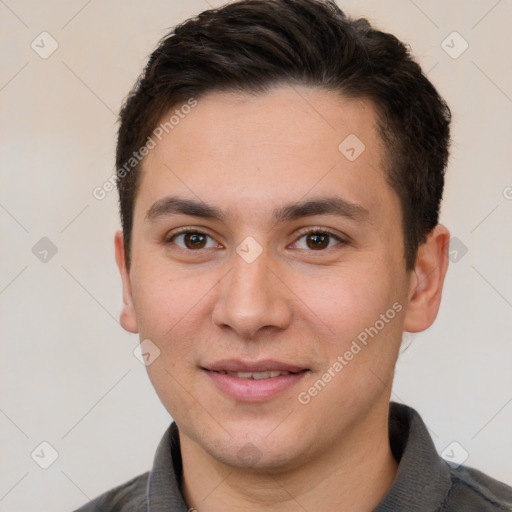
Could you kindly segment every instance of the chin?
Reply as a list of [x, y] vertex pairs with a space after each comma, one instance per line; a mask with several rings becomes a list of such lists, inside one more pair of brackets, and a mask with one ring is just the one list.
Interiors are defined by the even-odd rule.
[[200, 445], [214, 459], [232, 468], [259, 471], [272, 471], [282, 470], [289, 466], [293, 466], [296, 459], [300, 458], [301, 450], [296, 436], [284, 432], [279, 435], [273, 435], [271, 440], [267, 433], [272, 431], [272, 428], [262, 429], [256, 432], [252, 428], [231, 436], [224, 436], [220, 439], [202, 439]]

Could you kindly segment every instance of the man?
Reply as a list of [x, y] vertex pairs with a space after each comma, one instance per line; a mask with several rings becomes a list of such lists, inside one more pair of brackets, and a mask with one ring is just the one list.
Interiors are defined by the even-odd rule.
[[123, 231], [115, 235], [116, 256], [123, 284], [122, 326], [129, 332], [139, 333], [151, 383], [174, 421], [160, 443], [152, 470], [101, 496], [79, 510], [216, 512], [221, 510], [268, 511], [483, 511], [512, 509], [512, 489], [471, 468], [449, 466], [437, 454], [423, 422], [413, 409], [389, 402], [394, 369], [403, 333], [426, 330], [437, 316], [447, 265], [448, 230], [437, 222], [448, 155], [450, 110], [396, 37], [375, 30], [364, 20], [349, 20], [333, 2], [314, 0], [245, 0], [205, 12], [177, 27], [157, 48], [122, 110], [116, 161]]

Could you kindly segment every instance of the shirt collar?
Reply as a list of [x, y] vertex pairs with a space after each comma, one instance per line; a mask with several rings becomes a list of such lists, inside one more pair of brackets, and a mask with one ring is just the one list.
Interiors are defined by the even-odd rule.
[[188, 512], [188, 508], [183, 498], [180, 487], [182, 468], [179, 434], [176, 423], [173, 422], [165, 433], [158, 446], [154, 460], [154, 464], [149, 476], [147, 486], [147, 494], [148, 512], [166, 512], [170, 511], [183, 512]]
[[[397, 474], [391, 488], [374, 512], [396, 512], [400, 510], [411, 512], [422, 512], [426, 510], [438, 510], [445, 499], [451, 487], [451, 480], [448, 466], [438, 455], [427, 429], [418, 413], [408, 406], [391, 402], [389, 420], [389, 435], [392, 452], [399, 463]], [[178, 427], [172, 422], [159, 444], [147, 484], [148, 512], [161, 512], [168, 511], [185, 512], [189, 511], [181, 492], [181, 481], [182, 465]]]
[[406, 510], [410, 512], [423, 512], [427, 510], [438, 510], [444, 501], [451, 487], [451, 479], [449, 467], [439, 456], [426, 426], [417, 412], [413, 409], [402, 404], [391, 402], [389, 420], [389, 436], [391, 448], [395, 458], [399, 463], [397, 474], [391, 487], [386, 495], [374, 512], [396, 512], [400, 510]]

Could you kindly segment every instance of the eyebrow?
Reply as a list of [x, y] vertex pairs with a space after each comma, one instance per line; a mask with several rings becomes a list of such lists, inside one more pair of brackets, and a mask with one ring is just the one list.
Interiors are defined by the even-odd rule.
[[[274, 210], [273, 217], [276, 222], [283, 222], [316, 215], [330, 215], [343, 217], [355, 221], [365, 221], [370, 212], [362, 206], [336, 196], [327, 196], [289, 204]], [[146, 221], [154, 221], [160, 218], [175, 215], [185, 215], [225, 222], [226, 216], [224, 211], [216, 207], [200, 201], [170, 196], [161, 199], [154, 203], [147, 212]]]

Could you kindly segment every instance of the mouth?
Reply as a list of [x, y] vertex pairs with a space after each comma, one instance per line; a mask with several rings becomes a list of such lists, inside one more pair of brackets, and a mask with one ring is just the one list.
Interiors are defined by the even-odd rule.
[[247, 379], [262, 380], [286, 375], [290, 375], [299, 372], [278, 371], [280, 370], [274, 371], [252, 372], [230, 372], [222, 370], [215, 373], [222, 374], [241, 379]]
[[282, 394], [287, 390], [289, 391], [301, 381], [310, 370], [299, 366], [277, 361], [268, 361], [251, 362], [235, 360], [225, 360], [201, 368], [211, 380], [217, 389], [231, 398], [243, 402], [261, 402], [270, 400]]

